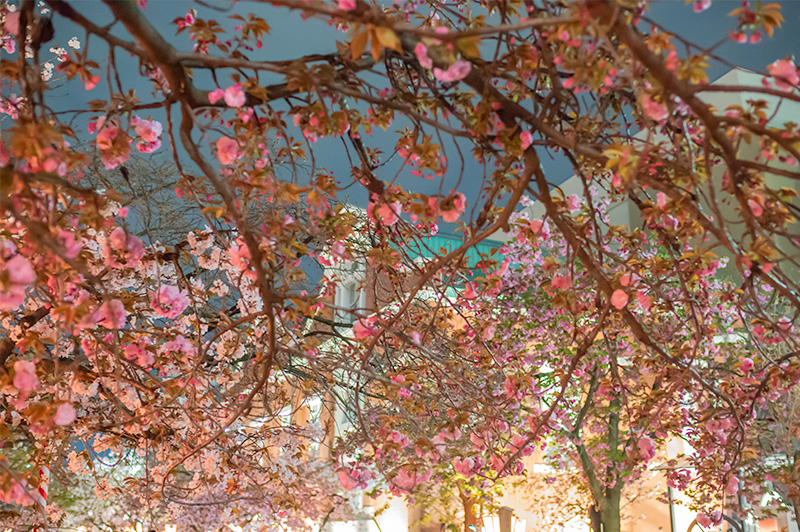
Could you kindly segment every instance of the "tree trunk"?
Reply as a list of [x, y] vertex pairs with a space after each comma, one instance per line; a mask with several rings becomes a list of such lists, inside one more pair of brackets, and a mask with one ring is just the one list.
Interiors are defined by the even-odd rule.
[[602, 532], [621, 532], [621, 482], [618, 481], [614, 487], [607, 490], [605, 500], [600, 509], [602, 525]]
[[464, 513], [464, 532], [476, 532], [480, 529], [479, 517], [475, 513], [474, 509], [475, 505], [475, 498], [466, 495], [463, 491], [459, 490], [459, 494], [463, 505]]
[[592, 532], [602, 532], [602, 518], [596, 502], [589, 509], [589, 516], [591, 528]]

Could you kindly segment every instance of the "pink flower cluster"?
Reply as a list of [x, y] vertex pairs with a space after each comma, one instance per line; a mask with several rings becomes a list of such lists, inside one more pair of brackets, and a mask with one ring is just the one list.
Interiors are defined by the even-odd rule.
[[17, 360], [14, 364], [14, 369], [15, 375], [13, 381], [14, 386], [21, 391], [26, 392], [36, 391], [39, 386], [39, 380], [36, 374], [36, 367], [33, 362], [26, 360]]
[[167, 285], [163, 285], [159, 287], [151, 301], [152, 306], [156, 313], [169, 319], [177, 318], [185, 309], [189, 304], [189, 300], [186, 291], [182, 290], [176, 286]]
[[391, 202], [382, 202], [376, 207], [374, 203], [370, 202], [367, 211], [368, 217], [373, 220], [376, 220], [387, 226], [391, 226], [395, 224], [400, 220], [399, 215], [403, 212], [401, 202], [397, 201]]
[[378, 317], [372, 316], [365, 319], [361, 318], [356, 321], [353, 326], [353, 334], [356, 339], [365, 339], [373, 336], [379, 332], [379, 328], [376, 324]]
[[409, 491], [413, 490], [414, 487], [427, 481], [431, 478], [433, 471], [432, 469], [427, 469], [425, 473], [410, 472], [405, 469], [400, 469], [393, 481], [399, 487]]
[[29, 260], [21, 255], [17, 254], [7, 261], [0, 265], [0, 310], [15, 310], [23, 303], [25, 296], [27, 286], [31, 284], [36, 280], [36, 276], [32, 266]]
[[224, 99], [227, 106], [236, 108], [243, 107], [246, 101], [246, 96], [242, 88], [241, 82], [234, 85], [223, 89], [218, 88], [210, 93], [208, 97], [211, 104], [214, 104], [221, 99]]
[[460, 192], [458, 192], [439, 204], [439, 211], [444, 221], [450, 223], [458, 222], [458, 220], [464, 212], [466, 207], [466, 198], [464, 194]]
[[133, 267], [139, 264], [145, 253], [144, 245], [138, 238], [132, 235], [128, 235], [123, 229], [118, 227], [104, 240], [102, 251], [106, 264], [112, 268]]
[[95, 121], [89, 123], [87, 130], [90, 133], [97, 133], [96, 138], [96, 144], [98, 149], [102, 154], [102, 160], [107, 169], [113, 169], [127, 161], [130, 156], [130, 149], [129, 145], [132, 141], [114, 120], [108, 120], [104, 117], [100, 117]]
[[134, 343], [128, 344], [124, 346], [123, 351], [126, 359], [134, 362], [140, 366], [145, 367], [151, 366], [155, 361], [155, 356], [146, 348], [153, 343], [152, 342], [149, 337], [142, 336]]
[[218, 140], [216, 145], [217, 149], [217, 155], [220, 161], [224, 165], [229, 165], [234, 163], [239, 156], [239, 146], [237, 140], [223, 136]]
[[128, 314], [122, 302], [116, 299], [112, 299], [103, 303], [96, 312], [94, 316], [100, 326], [110, 329], [120, 329], [124, 328]]
[[434, 76], [441, 81], [448, 82], [456, 81], [464, 79], [471, 71], [471, 64], [467, 61], [463, 60], [459, 60], [449, 66], [447, 70], [443, 70], [438, 68], [434, 68], [433, 71]]
[[139, 151], [143, 153], [151, 153], [157, 150], [161, 145], [162, 124], [156, 120], [143, 119], [134, 116], [131, 120], [131, 124], [135, 127], [135, 130], [140, 140], [137, 144]]
[[786, 59], [778, 60], [769, 65], [768, 68], [769, 74], [775, 79], [775, 83], [778, 88], [787, 90], [791, 90], [800, 84], [800, 76], [798, 73], [798, 69], [793, 60], [788, 58]]

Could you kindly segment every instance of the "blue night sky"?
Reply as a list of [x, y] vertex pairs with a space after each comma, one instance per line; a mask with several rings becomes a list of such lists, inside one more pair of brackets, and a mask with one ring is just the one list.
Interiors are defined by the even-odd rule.
[[[185, 0], [150, 0], [146, 12], [152, 23], [182, 51], [191, 51], [188, 31], [176, 37], [172, 20], [183, 15], [191, 8], [195, 8], [201, 18], [214, 18], [230, 30], [235, 23], [226, 17], [233, 12], [253, 12], [265, 18], [271, 27], [271, 33], [265, 41], [263, 49], [252, 53], [250, 59], [284, 60], [312, 53], [328, 53], [335, 50], [335, 41], [346, 41], [347, 35], [318, 20], [301, 21], [298, 13], [255, 2], [230, 3], [210, 1], [207, 7]], [[668, 30], [677, 33], [702, 46], [711, 46], [725, 39], [736, 21], [727, 14], [741, 3], [737, 1], [715, 0], [708, 11], [697, 14], [682, 0], [667, 0], [653, 3], [649, 16]], [[800, 44], [796, 33], [800, 27], [800, 1], [783, 1], [784, 27], [771, 39], [765, 37], [759, 44], [739, 44], [728, 41], [717, 48], [717, 53], [732, 64], [762, 72], [768, 64], [779, 58], [795, 54]], [[421, 179], [405, 173], [397, 182], [406, 189], [427, 193], [446, 192], [457, 184], [473, 204], [483, 176], [483, 169], [471, 159], [470, 147], [462, 145], [467, 164], [462, 182], [458, 184], [459, 164], [453, 164], [443, 183]], [[333, 172], [344, 186], [351, 182], [349, 160], [343, 155], [341, 139], [322, 139], [314, 146], [317, 165]], [[80, 108], [89, 100], [108, 97], [108, 88], [104, 79], [95, 90], [87, 92], [74, 81], [50, 93], [50, 105], [59, 110]], [[124, 57], [118, 52], [122, 81], [127, 89], [135, 89], [140, 100], [149, 101], [151, 88], [149, 81], [138, 76], [138, 61]], [[73, 2], [77, 10], [98, 24], [103, 25], [113, 21], [106, 6], [95, 0]], [[552, 182], [559, 183], [571, 175], [570, 167], [562, 160], [552, 159], [544, 155], [545, 170]], [[78, 27], [57, 17], [55, 42], [63, 45], [74, 35], [84, 42], [84, 34]], [[397, 138], [391, 130], [388, 134], [378, 130], [371, 136], [364, 139], [368, 147], [381, 146], [388, 157]], [[342, 193], [340, 199], [362, 205], [366, 203], [366, 195], [360, 187], [351, 187]], [[95, 59], [103, 65], [108, 50], [93, 36], [89, 44]], [[399, 157], [381, 168], [380, 179], [391, 181], [399, 169]], [[199, 88], [214, 89], [208, 72], [196, 71], [195, 82]], [[710, 71], [712, 81], [726, 72], [729, 66], [713, 62]], [[81, 114], [73, 123], [76, 130], [84, 130], [91, 114]], [[260, 78], [263, 84], [283, 81], [268, 74]], [[117, 24], [118, 36], [128, 39], [121, 24]], [[219, 72], [219, 80], [224, 85], [227, 81], [227, 75]], [[459, 160], [451, 146], [445, 148], [454, 159]], [[153, 118], [164, 119], [156, 110]], [[137, 75], [125, 76], [126, 70]]]

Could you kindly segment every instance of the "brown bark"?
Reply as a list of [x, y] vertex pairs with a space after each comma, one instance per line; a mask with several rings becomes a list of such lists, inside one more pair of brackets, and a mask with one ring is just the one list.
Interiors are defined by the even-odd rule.
[[464, 532], [473, 532], [477, 531], [480, 525], [480, 517], [475, 514], [475, 498], [464, 493], [464, 490], [459, 490], [459, 494], [464, 510]]

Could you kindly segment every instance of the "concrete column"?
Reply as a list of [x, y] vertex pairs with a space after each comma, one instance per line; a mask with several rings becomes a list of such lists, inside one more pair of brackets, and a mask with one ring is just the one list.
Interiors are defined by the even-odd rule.
[[499, 527], [499, 532], [512, 532], [512, 525], [513, 509], [506, 506], [504, 506], [499, 509], [498, 513]]

